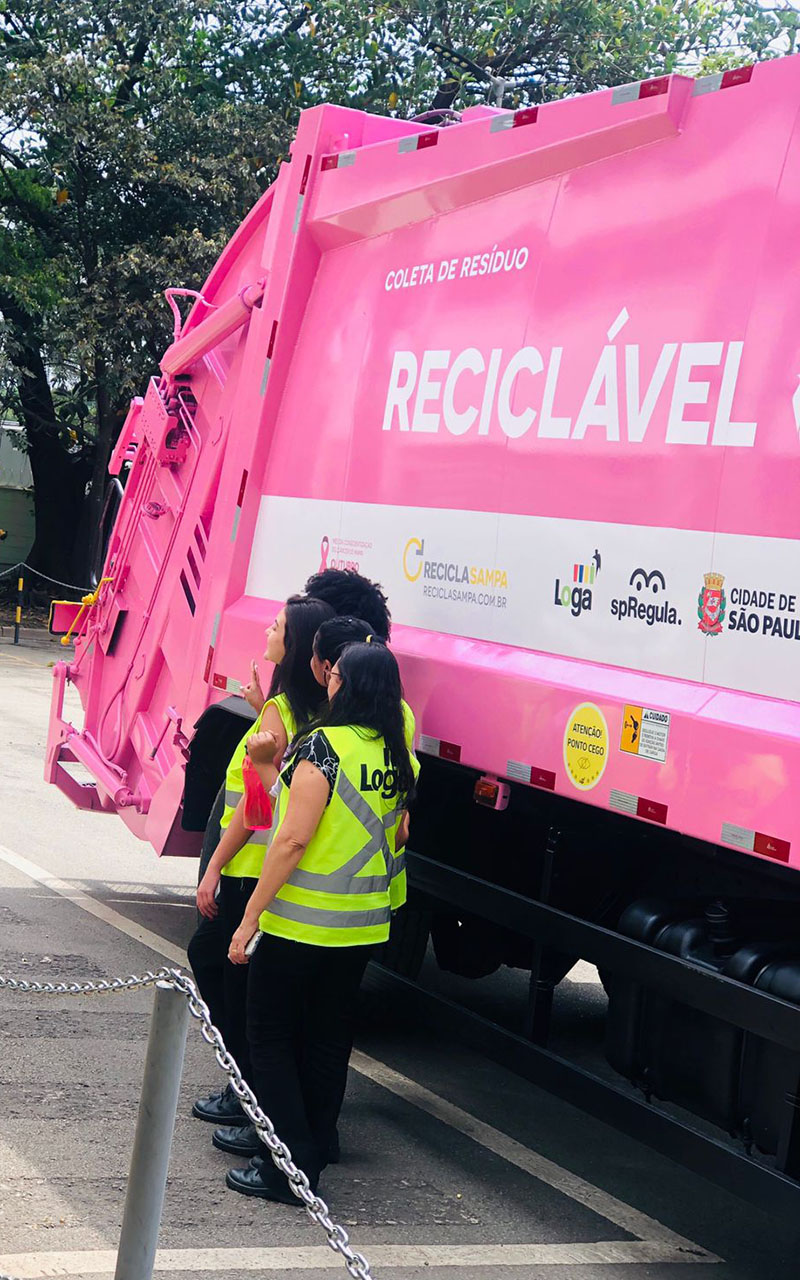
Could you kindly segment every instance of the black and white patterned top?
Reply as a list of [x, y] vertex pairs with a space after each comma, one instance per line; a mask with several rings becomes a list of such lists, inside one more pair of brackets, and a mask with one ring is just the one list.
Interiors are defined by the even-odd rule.
[[325, 776], [329, 789], [327, 804], [329, 804], [338, 775], [339, 765], [339, 757], [322, 730], [316, 730], [303, 741], [294, 755], [283, 776], [284, 783], [290, 787], [296, 765], [301, 761], [308, 761]]

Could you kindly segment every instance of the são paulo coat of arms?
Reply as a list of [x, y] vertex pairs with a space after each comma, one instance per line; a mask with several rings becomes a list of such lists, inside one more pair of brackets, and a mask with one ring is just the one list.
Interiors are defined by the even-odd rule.
[[722, 632], [727, 608], [726, 595], [723, 589], [724, 575], [710, 571], [704, 575], [704, 586], [698, 596], [697, 614], [699, 619], [698, 628], [704, 635], [717, 635]]

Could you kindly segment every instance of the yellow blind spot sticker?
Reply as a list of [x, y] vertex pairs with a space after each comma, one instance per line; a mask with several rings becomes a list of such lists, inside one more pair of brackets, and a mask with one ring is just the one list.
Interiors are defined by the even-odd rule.
[[568, 777], [574, 786], [583, 792], [596, 786], [602, 777], [607, 765], [609, 740], [607, 723], [601, 710], [594, 703], [584, 703], [577, 706], [571, 713], [567, 721], [563, 745], [564, 762]]

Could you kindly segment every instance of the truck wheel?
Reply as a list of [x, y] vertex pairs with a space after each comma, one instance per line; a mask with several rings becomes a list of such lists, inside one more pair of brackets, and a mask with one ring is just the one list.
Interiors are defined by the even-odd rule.
[[[224, 782], [218, 792], [213, 804], [205, 830], [200, 852], [198, 872], [198, 884], [200, 883], [219, 841], [221, 833], [220, 823], [225, 807], [225, 787]], [[202, 922], [203, 918], [197, 911], [198, 924]]]
[[411, 891], [407, 904], [394, 915], [389, 939], [378, 955], [379, 962], [393, 971], [412, 980], [417, 978], [426, 954], [432, 916], [430, 905], [424, 895], [416, 895]]

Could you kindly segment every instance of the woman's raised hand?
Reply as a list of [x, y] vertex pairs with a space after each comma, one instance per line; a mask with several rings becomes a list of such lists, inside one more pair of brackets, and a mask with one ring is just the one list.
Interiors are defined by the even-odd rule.
[[267, 765], [272, 764], [279, 745], [276, 737], [271, 731], [262, 731], [250, 736], [247, 741], [247, 752], [254, 765]]
[[254, 658], [251, 662], [251, 678], [249, 682], [241, 685], [241, 692], [250, 706], [258, 713], [260, 713], [264, 705], [266, 699], [261, 686], [257, 663]]

